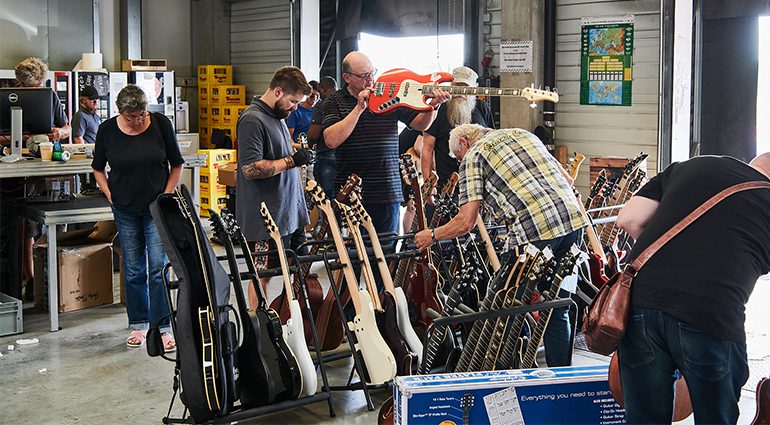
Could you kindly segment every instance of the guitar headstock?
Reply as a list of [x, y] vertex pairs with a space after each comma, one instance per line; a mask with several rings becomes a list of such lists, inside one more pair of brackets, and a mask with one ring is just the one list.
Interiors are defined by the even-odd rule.
[[575, 266], [586, 254], [578, 248], [577, 244], [573, 244], [568, 253], [564, 255], [559, 263], [555, 273], [555, 278], [560, 280], [572, 274]]
[[302, 149], [309, 149], [309, 146], [306, 133], [302, 132], [297, 137], [297, 141], [299, 145], [300, 145]]
[[459, 181], [459, 175], [457, 172], [453, 172], [449, 177], [443, 188], [442, 187], [441, 196], [449, 196], [454, 193], [456, 187]]
[[277, 234], [278, 239], [280, 239], [280, 232], [276, 224], [269, 211], [265, 202], [262, 202], [260, 206], [260, 211], [266, 227], [268, 232], [271, 236], [275, 238]]
[[347, 205], [335, 200], [335, 205], [336, 203], [337, 208], [341, 213], [348, 225], [351, 229], [357, 227], [360, 223], [359, 219], [353, 212], [351, 208]]
[[585, 159], [585, 155], [581, 153], [577, 152], [574, 157], [570, 158], [566, 164], [565, 169], [568, 175], [574, 180], [577, 176], [580, 166]]
[[410, 155], [405, 153], [400, 156], [400, 167], [402, 178], [406, 184], [412, 184], [413, 180], [419, 178], [419, 173], [416, 167], [413, 157]]
[[209, 209], [209, 221], [216, 236], [220, 241], [224, 241], [230, 238], [230, 233], [222, 219], [215, 209]]
[[554, 91], [539, 89], [532, 87], [526, 87], [521, 90], [520, 96], [526, 99], [531, 102], [544, 101], [549, 101], [555, 103], [559, 102], [559, 97], [558, 93], [555, 88]]
[[226, 207], [219, 212], [220, 216], [225, 228], [231, 236], [236, 235], [240, 230], [239, 226], [235, 217]]
[[357, 193], [354, 192], [349, 195], [350, 204], [350, 208], [353, 214], [357, 217], [358, 221], [362, 223], [367, 225], [372, 224], [372, 220], [368, 213], [363, 206], [360, 197]]
[[625, 167], [624, 172], [625, 175], [630, 175], [633, 171], [639, 167], [642, 162], [650, 155], [643, 152], [628, 162]]
[[589, 199], [593, 198], [600, 192], [607, 181], [607, 176], [606, 169], [602, 168], [599, 172], [596, 179], [589, 192]]
[[309, 194], [312, 201], [317, 207], [324, 211], [333, 215], [333, 213], [330, 202], [320, 185], [314, 180], [308, 180], [305, 189]]
[[345, 184], [342, 187], [338, 193], [337, 199], [342, 201], [346, 198], [352, 193], [357, 193], [360, 197], [361, 193], [361, 185], [362, 181], [360, 177], [354, 173], [351, 173], [348, 177]]
[[628, 192], [632, 194], [639, 189], [646, 178], [646, 171], [640, 168], [634, 173], [629, 183]]

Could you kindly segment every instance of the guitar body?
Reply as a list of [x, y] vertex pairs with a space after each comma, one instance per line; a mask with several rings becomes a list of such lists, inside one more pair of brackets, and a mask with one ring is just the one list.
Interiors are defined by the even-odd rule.
[[382, 311], [375, 311], [375, 316], [380, 333], [386, 342], [395, 358], [397, 369], [397, 374], [401, 376], [410, 375], [412, 372], [412, 368], [417, 358], [415, 354], [411, 352], [400, 331], [398, 325], [396, 300], [389, 292], [385, 291], [380, 294]]
[[425, 111], [433, 108], [425, 102], [426, 98], [418, 88], [424, 84], [435, 84], [453, 81], [452, 74], [442, 72], [425, 75], [420, 75], [406, 69], [400, 68], [387, 71], [380, 76], [375, 84], [375, 90], [370, 94], [368, 102], [370, 110], [376, 114], [389, 112], [399, 107], [408, 107], [415, 110]]
[[294, 355], [298, 364], [302, 381], [302, 395], [313, 396], [317, 390], [317, 376], [314, 364], [309, 352], [304, 335], [306, 326], [303, 327], [300, 322], [303, 322], [301, 308], [298, 300], [293, 300], [288, 304], [290, 305], [291, 317], [286, 324], [282, 326], [283, 336]]
[[439, 313], [443, 312], [443, 308], [439, 298], [437, 285], [438, 279], [437, 272], [433, 266], [429, 263], [418, 262], [415, 267], [415, 271], [410, 280], [410, 289], [412, 300], [416, 307], [414, 325], [420, 328], [420, 333], [424, 334], [433, 319], [427, 312], [428, 307]]
[[756, 394], [757, 408], [756, 413], [751, 425], [770, 425], [770, 379], [766, 378], [762, 378], [758, 384]]
[[271, 309], [257, 309], [255, 314], [259, 327], [259, 333], [261, 337], [261, 349], [268, 368], [274, 378], [276, 402], [297, 398], [302, 390], [302, 375], [296, 360], [290, 349], [284, 340], [280, 319], [277, 313]]
[[365, 371], [368, 376], [360, 377], [368, 383], [377, 385], [392, 380], [396, 375], [396, 361], [390, 349], [377, 329], [377, 325], [374, 311], [372, 307], [372, 301], [366, 289], [358, 291], [362, 307], [361, 313], [355, 316], [352, 322], [348, 323], [351, 331], [355, 334], [357, 341], [356, 348], [360, 352], [365, 364]]
[[601, 289], [609, 280], [609, 279], [605, 273], [604, 265], [601, 259], [598, 254], [592, 253], [588, 253], [589, 258], [588, 261], [590, 270], [591, 282], [597, 289]]
[[406, 297], [401, 287], [395, 287], [396, 316], [398, 329], [412, 352], [417, 354], [417, 363], [420, 364], [422, 360], [423, 345], [420, 339], [417, 335], [411, 323], [409, 316], [409, 312]]
[[[675, 388], [675, 396], [673, 417], [673, 421], [676, 422], [683, 420], [691, 415], [693, 411], [688, 388], [684, 376], [680, 374], [680, 378], [676, 381]], [[622, 407], [624, 406], [624, 398], [619, 367], [619, 362], [617, 353], [613, 353], [608, 372], [608, 378], [610, 390], [616, 402]]]
[[[284, 292], [283, 292], [270, 303], [270, 308], [277, 312], [282, 323], [287, 323], [292, 316], [291, 309], [292, 300], [291, 302]], [[303, 320], [303, 326], [306, 344], [312, 344], [312, 332], [310, 322]], [[304, 304], [304, 295], [302, 295], [302, 291], [295, 291], [297, 298], [300, 303]], [[314, 315], [314, 320], [316, 316], [316, 312], [320, 311], [320, 307], [316, 310], [312, 310], [312, 301], [311, 304], [311, 310]], [[319, 285], [318, 288], [323, 295], [323, 291], [317, 279], [314, 281]], [[319, 299], [323, 304], [323, 296]]]
[[[333, 350], [340, 346], [345, 335], [342, 315], [337, 307], [335, 298], [332, 289], [329, 294], [323, 301], [316, 320], [317, 333], [320, 347], [322, 351]], [[344, 286], [339, 288], [341, 295], [341, 302], [344, 307], [350, 299], [348, 292], [344, 290]]]

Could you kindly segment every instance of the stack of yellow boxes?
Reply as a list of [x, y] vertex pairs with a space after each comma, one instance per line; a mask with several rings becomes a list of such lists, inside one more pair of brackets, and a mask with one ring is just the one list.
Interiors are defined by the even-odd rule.
[[218, 183], [218, 168], [230, 162], [236, 162], [236, 150], [228, 149], [203, 149], [198, 151], [199, 154], [206, 154], [207, 158], [205, 166], [200, 169], [200, 215], [207, 218], [209, 215], [208, 209], [210, 208], [216, 211], [221, 211], [226, 206], [226, 186]]
[[233, 85], [233, 70], [231, 65], [200, 65], [198, 70], [199, 130], [201, 147], [212, 148], [211, 139], [212, 129], [222, 129], [231, 139], [235, 143], [237, 136], [235, 128], [239, 114], [246, 108], [246, 85]]

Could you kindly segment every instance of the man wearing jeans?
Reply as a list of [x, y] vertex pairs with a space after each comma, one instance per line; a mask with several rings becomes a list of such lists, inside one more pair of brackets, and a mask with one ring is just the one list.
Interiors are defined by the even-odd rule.
[[[632, 285], [632, 309], [628, 319], [627, 330], [618, 350], [620, 370], [624, 393], [627, 423], [671, 423], [673, 406], [675, 371], [679, 370], [687, 381], [696, 423], [735, 424], [738, 418], [738, 403], [742, 387], [749, 377], [744, 327], [746, 303], [759, 276], [770, 270], [770, 189], [757, 189], [738, 193], [728, 197], [695, 221], [660, 249], [639, 271]], [[752, 181], [767, 182], [770, 175], [770, 153], [764, 153], [747, 164], [730, 157], [704, 156], [673, 164], [652, 179], [629, 200], [619, 214], [617, 224], [637, 240], [629, 256], [629, 263], [674, 225], [714, 195], [732, 185]]]
[[335, 151], [327, 147], [323, 139], [322, 129], [323, 121], [323, 104], [325, 100], [329, 95], [337, 90], [337, 83], [335, 79], [329, 76], [325, 76], [320, 79], [318, 83], [318, 91], [320, 99], [313, 108], [311, 124], [308, 133], [308, 141], [313, 146], [317, 153], [316, 162], [313, 167], [313, 174], [315, 179], [322, 188], [329, 199], [333, 199], [334, 189], [334, 182], [336, 174], [336, 158]]
[[[426, 229], [415, 235], [415, 242], [422, 251], [437, 241], [453, 239], [468, 233], [475, 225], [482, 201], [507, 227], [507, 245], [509, 249], [522, 244], [531, 243], [541, 250], [549, 246], [557, 262], [568, 253], [572, 245], [582, 239], [582, 229], [588, 224], [572, 191], [572, 180], [539, 139], [531, 133], [518, 128], [494, 130], [475, 124], [463, 124], [452, 130], [449, 137], [449, 151], [461, 161], [460, 168], [459, 213], [446, 224], [435, 229]], [[572, 331], [568, 316], [568, 307], [553, 310], [544, 335], [547, 365], [551, 367], [571, 365]], [[575, 291], [576, 279], [565, 279], [558, 294], [560, 298], [567, 298]], [[550, 282], [538, 282], [538, 290], [543, 291], [550, 287]]]

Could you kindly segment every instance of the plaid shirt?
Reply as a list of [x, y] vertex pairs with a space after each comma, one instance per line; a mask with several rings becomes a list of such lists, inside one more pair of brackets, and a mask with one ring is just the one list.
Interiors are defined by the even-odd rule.
[[587, 225], [570, 185], [559, 170], [561, 166], [536, 136], [522, 129], [503, 129], [490, 132], [479, 140], [469, 149], [460, 166], [460, 204], [472, 201], [484, 201], [499, 220], [508, 226], [508, 248], [528, 242], [547, 240], [566, 235]]

